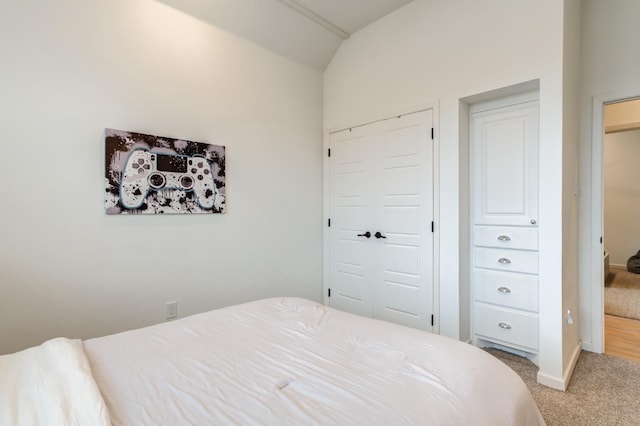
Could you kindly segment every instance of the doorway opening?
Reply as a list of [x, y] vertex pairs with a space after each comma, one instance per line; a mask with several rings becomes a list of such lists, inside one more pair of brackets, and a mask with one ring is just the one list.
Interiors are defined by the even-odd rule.
[[637, 166], [640, 161], [640, 99], [625, 99], [604, 104], [604, 128], [602, 152], [603, 175], [602, 190], [602, 208], [603, 216], [602, 227], [603, 243], [604, 353], [620, 357], [640, 361], [640, 309], [640, 224], [637, 220], [640, 215], [640, 170]]

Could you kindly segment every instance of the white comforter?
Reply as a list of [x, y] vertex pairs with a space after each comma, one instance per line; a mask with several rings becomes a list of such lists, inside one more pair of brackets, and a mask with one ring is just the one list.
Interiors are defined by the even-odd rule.
[[98, 426], [111, 424], [101, 395], [94, 380], [80, 340], [58, 338], [46, 342], [42, 345], [9, 355], [0, 356], [0, 425], [6, 426], [55, 425], [77, 426], [86, 425]]
[[97, 382], [106, 402], [114, 425], [216, 425], [225, 424], [318, 425], [540, 425], [544, 422], [526, 386], [514, 372], [492, 356], [472, 346], [430, 333], [351, 315], [302, 299], [281, 298], [254, 302], [222, 309], [151, 327], [86, 341], [85, 349]]

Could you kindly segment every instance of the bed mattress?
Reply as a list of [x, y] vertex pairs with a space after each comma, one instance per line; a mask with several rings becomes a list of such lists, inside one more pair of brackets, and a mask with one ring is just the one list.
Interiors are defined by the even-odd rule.
[[214, 425], [221, 424], [314, 425], [338, 424], [433, 425], [540, 425], [544, 422], [527, 388], [518, 375], [492, 356], [473, 346], [441, 336], [393, 324], [352, 315], [306, 300], [294, 298], [274, 298], [229, 307], [154, 326], [85, 341], [84, 349], [113, 425]]

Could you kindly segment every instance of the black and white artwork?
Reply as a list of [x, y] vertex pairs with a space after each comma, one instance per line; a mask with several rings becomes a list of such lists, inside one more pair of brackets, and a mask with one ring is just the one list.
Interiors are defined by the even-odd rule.
[[225, 147], [216, 145], [105, 128], [105, 158], [106, 162], [105, 177], [105, 208], [107, 214], [200, 214], [225, 213]]

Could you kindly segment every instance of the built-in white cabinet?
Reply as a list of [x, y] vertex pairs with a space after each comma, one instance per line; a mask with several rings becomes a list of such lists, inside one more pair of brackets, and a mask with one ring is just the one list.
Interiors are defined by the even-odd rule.
[[537, 92], [473, 105], [470, 112], [471, 176], [471, 243], [472, 324], [473, 342], [479, 346], [498, 345], [513, 349], [535, 360], [539, 347], [539, 325], [538, 270], [539, 266], [538, 225], [538, 185], [539, 105]]

